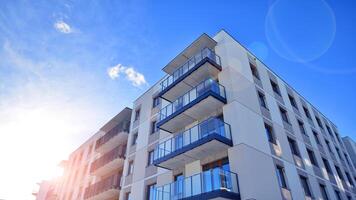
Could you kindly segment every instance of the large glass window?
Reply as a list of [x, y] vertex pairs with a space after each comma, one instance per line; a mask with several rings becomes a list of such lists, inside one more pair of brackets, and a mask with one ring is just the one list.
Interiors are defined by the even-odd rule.
[[147, 200], [156, 200], [156, 194], [155, 189], [156, 185], [155, 183], [147, 186]]

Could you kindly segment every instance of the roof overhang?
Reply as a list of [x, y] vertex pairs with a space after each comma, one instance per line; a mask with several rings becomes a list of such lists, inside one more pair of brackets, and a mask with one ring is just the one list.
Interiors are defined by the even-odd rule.
[[106, 132], [108, 132], [109, 131], [121, 122], [124, 121], [130, 121], [132, 109], [127, 107], [125, 108], [108, 122], [99, 130]]
[[171, 74], [179, 67], [183, 64], [190, 58], [195, 55], [198, 51], [206, 47], [212, 49], [216, 46], [217, 42], [209, 36], [208, 35], [204, 33], [186, 48], [177, 56], [164, 67], [163, 69], [166, 73]]

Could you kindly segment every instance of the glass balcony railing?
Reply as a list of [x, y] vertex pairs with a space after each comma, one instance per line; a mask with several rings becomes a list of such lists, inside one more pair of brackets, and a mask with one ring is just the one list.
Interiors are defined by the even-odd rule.
[[100, 148], [100, 147], [106, 143], [112, 138], [119, 134], [121, 132], [129, 132], [130, 123], [129, 121], [125, 121], [119, 124], [97, 140], [96, 143], [95, 148], [96, 150]]
[[184, 148], [185, 147], [203, 139], [209, 136], [209, 135], [216, 134], [231, 141], [231, 134], [230, 125], [224, 122], [220, 119], [212, 117], [185, 131], [157, 145], [155, 149], [154, 156], [155, 161], [165, 157]]
[[193, 56], [181, 66], [173, 72], [173, 74], [164, 79], [160, 84], [161, 84], [161, 91], [162, 91], [170, 85], [176, 81], [181, 77], [188, 72], [201, 61], [206, 58], [211, 59], [209, 60], [213, 61], [220, 66], [221, 64], [220, 57], [214, 53], [211, 49], [207, 48], [204, 48], [194, 56]]
[[176, 112], [182, 109], [187, 105], [205, 94], [209, 93], [210, 92], [224, 99], [226, 99], [225, 88], [221, 85], [215, 81], [211, 79], [207, 79], [199, 84], [194, 88], [189, 91], [183, 95], [179, 97], [173, 102], [166, 106], [160, 110], [160, 121], [161, 121], [170, 116]]
[[102, 156], [94, 161], [91, 165], [90, 172], [93, 172], [102, 167], [108, 163], [118, 158], [123, 158], [125, 157], [126, 149], [126, 145], [119, 145], [107, 153], [106, 153]]
[[85, 190], [84, 197], [84, 199], [88, 199], [105, 192], [109, 190], [114, 189], [119, 190], [120, 188], [120, 186], [121, 174], [117, 174], [112, 176], [111, 176], [104, 179], [87, 187]]
[[239, 193], [238, 181], [237, 174], [229, 171], [226, 171], [220, 168], [215, 168], [180, 180], [178, 180], [172, 183], [155, 188], [155, 200], [177, 200], [192, 197], [197, 195], [201, 195], [215, 191], [228, 192], [238, 195]]

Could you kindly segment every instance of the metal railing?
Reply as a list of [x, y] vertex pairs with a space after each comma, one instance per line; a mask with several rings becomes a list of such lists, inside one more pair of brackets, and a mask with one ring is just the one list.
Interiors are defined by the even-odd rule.
[[129, 132], [130, 122], [131, 121], [125, 121], [119, 124], [109, 131], [104, 135], [97, 140], [96, 142], [95, 149], [97, 149], [99, 148], [107, 142], [112, 138], [119, 134], [119, 133], [124, 132]]
[[92, 185], [89, 185], [85, 190], [84, 199], [88, 199], [106, 191], [112, 189], [120, 189], [120, 186], [121, 174], [117, 174], [112, 176], [111, 176], [104, 179]]
[[126, 149], [126, 145], [119, 145], [107, 153], [106, 153], [102, 156], [94, 161], [91, 165], [90, 172], [93, 172], [102, 167], [113, 160], [119, 158], [123, 158], [125, 157]]
[[161, 90], [163, 90], [173, 83], [178, 79], [189, 71], [201, 61], [206, 58], [208, 58], [213, 61], [219, 65], [221, 65], [220, 57], [214, 53], [211, 49], [207, 48], [204, 48], [195, 55], [193, 56], [181, 66], [172, 73], [172, 75], [171, 75], [166, 78], [160, 83], [161, 85]]
[[155, 188], [155, 200], [177, 200], [198, 195], [215, 191], [219, 190], [239, 194], [238, 179], [237, 174], [229, 171], [226, 171], [220, 168], [215, 168], [192, 176], [176, 181], [172, 183]]
[[212, 134], [217, 134], [231, 141], [231, 134], [230, 125], [226, 123], [220, 119], [212, 117], [198, 124], [191, 128], [186, 130], [167, 140], [157, 145], [154, 152], [154, 160], [160, 159], [191, 144], [200, 140]]
[[177, 111], [181, 109], [185, 106], [199, 97], [209, 92], [215, 93], [225, 99], [226, 98], [225, 89], [224, 87], [214, 80], [210, 78], [202, 82], [192, 89], [183, 95], [179, 97], [173, 102], [169, 104], [160, 110], [160, 121], [175, 113]]

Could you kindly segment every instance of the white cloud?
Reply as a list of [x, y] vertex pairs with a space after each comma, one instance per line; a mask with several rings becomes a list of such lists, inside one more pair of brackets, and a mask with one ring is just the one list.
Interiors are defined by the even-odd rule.
[[110, 78], [114, 80], [118, 78], [119, 78], [120, 74], [124, 74], [126, 78], [127, 79], [131, 82], [133, 86], [138, 87], [147, 84], [144, 75], [138, 72], [133, 68], [131, 67], [127, 67], [120, 64], [115, 65], [115, 66], [108, 68], [107, 72]]
[[72, 33], [72, 29], [69, 24], [68, 24], [61, 20], [60, 20], [55, 23], [54, 24], [54, 28], [58, 31], [66, 34], [71, 33]]

